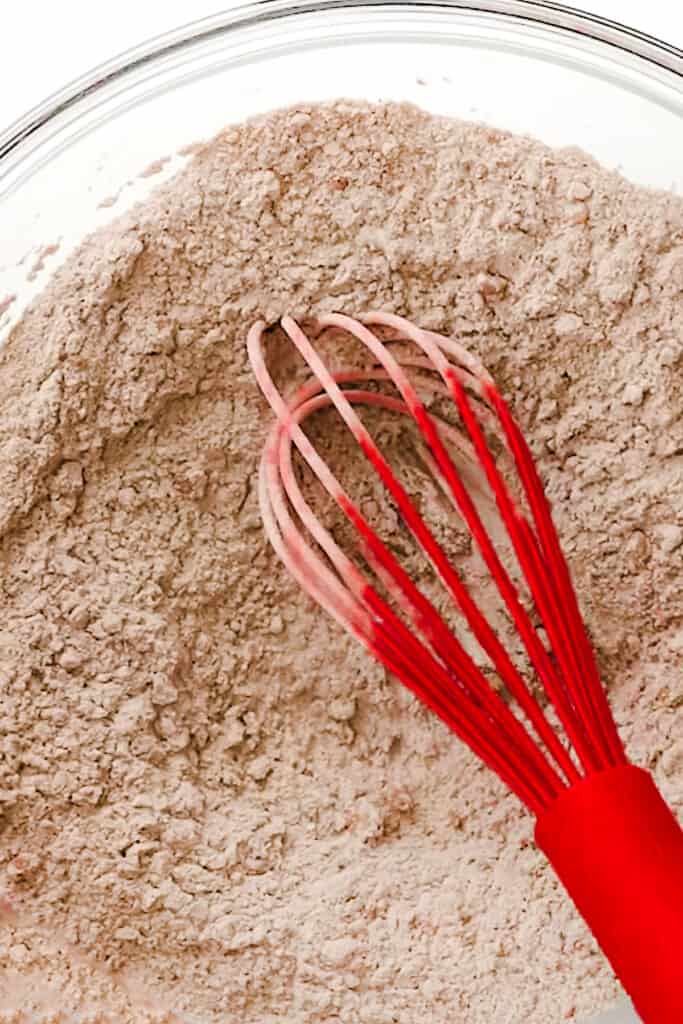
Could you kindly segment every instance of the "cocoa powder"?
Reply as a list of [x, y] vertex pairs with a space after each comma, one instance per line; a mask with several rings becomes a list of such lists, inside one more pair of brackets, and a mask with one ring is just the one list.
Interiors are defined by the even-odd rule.
[[[484, 126], [438, 119], [409, 106], [338, 103], [279, 112], [223, 131], [152, 197], [85, 240], [23, 317], [0, 354], [0, 876], [7, 924], [0, 932], [0, 1020], [228, 1022], [446, 1022], [536, 1024], [581, 1018], [614, 1000], [618, 988], [596, 946], [532, 843], [532, 821], [484, 767], [297, 592], [263, 540], [254, 480], [269, 416], [250, 375], [243, 342], [253, 319], [383, 307], [460, 338], [481, 357], [506, 393], [539, 461], [620, 728], [634, 761], [650, 768], [675, 810], [683, 812], [683, 588], [681, 568], [683, 533], [683, 201], [634, 186], [577, 150], [558, 150]], [[361, 498], [380, 503], [381, 489], [359, 474]]]

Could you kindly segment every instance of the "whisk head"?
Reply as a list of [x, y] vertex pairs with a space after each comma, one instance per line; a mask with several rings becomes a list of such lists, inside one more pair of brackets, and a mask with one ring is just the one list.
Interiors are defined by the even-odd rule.
[[[264, 446], [259, 475], [259, 498], [264, 526], [274, 550], [299, 584], [486, 762], [537, 816], [564, 791], [586, 776], [628, 762], [611, 714], [542, 484], [529, 448], [488, 371], [459, 343], [392, 314], [373, 312], [360, 321], [340, 314], [322, 316], [307, 334], [290, 316], [282, 319], [281, 329], [311, 370], [311, 378], [285, 399], [268, 371], [263, 344], [267, 326], [260, 321], [249, 331], [248, 350], [255, 377], [276, 418]], [[401, 481], [357, 412], [362, 405], [411, 419], [425, 443], [424, 463], [471, 535], [526, 653], [528, 671], [520, 669]], [[431, 565], [485, 656], [487, 668], [476, 660], [349, 495], [302, 427], [309, 416], [333, 405], [380, 478], [406, 526]], [[363, 563], [351, 558], [312, 509], [300, 486], [293, 458], [294, 448], [357, 532]], [[369, 359], [365, 367], [330, 371], [313, 342], [328, 328], [347, 333], [365, 348]], [[512, 572], [493, 540], [473, 491], [473, 480], [490, 494], [518, 568]], [[438, 413], [421, 396], [426, 393], [455, 412], [454, 423]], [[538, 698], [539, 684], [547, 699]]]

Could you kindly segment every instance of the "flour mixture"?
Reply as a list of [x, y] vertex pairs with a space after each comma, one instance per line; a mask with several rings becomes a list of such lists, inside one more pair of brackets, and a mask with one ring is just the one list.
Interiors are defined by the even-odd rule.
[[[187, 1022], [206, 1024], [415, 1024], [541, 1024], [580, 1019], [612, 1001], [618, 990], [602, 957], [532, 842], [532, 820], [467, 750], [301, 595], [273, 556], [261, 531], [255, 492], [257, 461], [270, 417], [248, 370], [244, 336], [255, 318], [384, 308], [459, 337], [481, 357], [506, 393], [539, 461], [623, 737], [635, 762], [650, 767], [673, 808], [683, 812], [683, 418], [683, 200], [634, 187], [577, 150], [559, 151], [479, 125], [440, 120], [407, 106], [339, 104], [284, 111], [228, 130], [202, 148], [178, 177], [83, 244], [19, 323], [0, 355], [0, 893], [0, 1021]], [[356, 491], [364, 502], [382, 501], [378, 486], [365, 473]]]

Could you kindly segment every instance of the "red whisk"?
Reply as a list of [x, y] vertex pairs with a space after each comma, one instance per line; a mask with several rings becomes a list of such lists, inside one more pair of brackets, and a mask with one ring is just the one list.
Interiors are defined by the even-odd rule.
[[[266, 325], [258, 322], [249, 332], [248, 349], [255, 376], [276, 417], [262, 456], [259, 491], [263, 523], [273, 548], [299, 584], [486, 762], [537, 818], [535, 836], [647, 1024], [673, 1024], [683, 1018], [683, 832], [648, 773], [630, 764], [616, 729], [541, 482], [527, 444], [487, 371], [459, 344], [393, 315], [377, 313], [358, 321], [338, 314], [320, 317], [315, 329], [335, 328], [355, 337], [371, 354], [370, 368], [332, 374], [299, 324], [286, 316], [280, 326], [313, 372], [313, 378], [285, 401], [269, 374], [261, 347]], [[532, 673], [519, 670], [353, 407], [366, 404], [412, 418], [426, 445], [425, 462], [474, 540], [523, 644]], [[496, 688], [359, 510], [301, 428], [306, 417], [329, 405], [334, 406], [392, 497], [403, 520], [453, 600], [502, 685]], [[358, 532], [364, 564], [351, 560], [316, 516], [297, 482], [292, 445]], [[524, 598], [489, 534], [466, 480], [475, 466], [493, 498], [526, 586]], [[436, 397], [452, 399], [459, 419], [456, 427], [430, 411], [418, 395], [426, 389]], [[526, 676], [538, 679], [554, 715], [545, 710]], [[515, 467], [515, 492], [501, 468], [503, 461]], [[495, 458], [490, 441], [495, 436], [508, 456]], [[398, 351], [374, 329], [402, 343]], [[380, 389], [385, 383], [394, 387], [391, 395]]]

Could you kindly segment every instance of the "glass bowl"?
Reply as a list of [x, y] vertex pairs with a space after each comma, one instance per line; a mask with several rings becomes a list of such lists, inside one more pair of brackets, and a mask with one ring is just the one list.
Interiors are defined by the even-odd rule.
[[[577, 145], [638, 183], [680, 191], [683, 184], [683, 52], [676, 48], [616, 24], [556, 4], [518, 0], [418, 0], [389, 3], [373, 0], [267, 0], [228, 11], [147, 42], [86, 75], [43, 103], [0, 135], [0, 342], [29, 300], [42, 289], [48, 276], [82, 238], [174, 173], [189, 155], [193, 144], [211, 136], [227, 123], [301, 100], [317, 101], [338, 97], [411, 101], [435, 113], [473, 119], [534, 136], [553, 146]], [[635, 1019], [627, 1008], [604, 1017], [605, 1023], [622, 1024]]]

